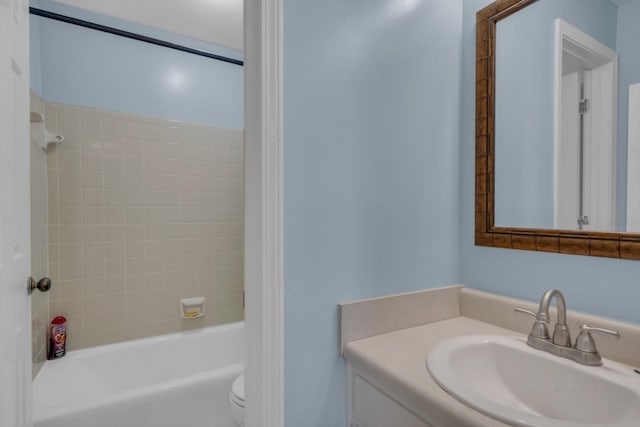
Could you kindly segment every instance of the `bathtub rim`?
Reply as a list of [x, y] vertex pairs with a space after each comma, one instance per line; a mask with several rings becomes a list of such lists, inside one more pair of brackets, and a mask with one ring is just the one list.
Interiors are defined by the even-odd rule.
[[[110, 352], [123, 348], [140, 346], [146, 343], [169, 341], [172, 339], [179, 339], [179, 337], [198, 335], [207, 333], [213, 330], [221, 330], [236, 329], [245, 330], [244, 321], [228, 323], [219, 325], [215, 325], [183, 331], [181, 331], [158, 335], [117, 342], [109, 344], [105, 344], [68, 351], [60, 360], [70, 358], [72, 359], [102, 353], [106, 350]], [[50, 366], [58, 361], [57, 359], [45, 361], [41, 369], [31, 383], [35, 384], [45, 366]]]

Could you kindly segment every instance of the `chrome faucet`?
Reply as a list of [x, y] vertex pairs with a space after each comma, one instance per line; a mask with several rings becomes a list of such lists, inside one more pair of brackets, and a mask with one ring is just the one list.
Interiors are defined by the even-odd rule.
[[[606, 329], [591, 327], [585, 324], [581, 326], [581, 331], [577, 338], [574, 346], [572, 348], [570, 333], [566, 323], [566, 306], [563, 294], [558, 289], [550, 289], [543, 294], [537, 313], [518, 307], [514, 308], [516, 312], [530, 315], [536, 318], [526, 343], [533, 348], [551, 353], [557, 356], [567, 358], [581, 364], [591, 366], [602, 366], [602, 359], [596, 347], [590, 332], [596, 332], [616, 338], [621, 337], [619, 332]], [[557, 321], [551, 338], [548, 330], [549, 318], [549, 308], [551, 300], [556, 297], [557, 313]]]
[[564, 297], [562, 293], [555, 289], [547, 291], [544, 293], [539, 306], [539, 312], [544, 312], [548, 320], [549, 318], [549, 306], [554, 296], [556, 297], [557, 313], [557, 322], [554, 328], [552, 340], [553, 344], [565, 347], [571, 346], [571, 341], [570, 332], [566, 324], [566, 305]]

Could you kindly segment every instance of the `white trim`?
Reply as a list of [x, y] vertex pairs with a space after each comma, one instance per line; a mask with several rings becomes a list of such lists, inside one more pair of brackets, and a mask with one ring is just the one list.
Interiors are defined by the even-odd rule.
[[640, 123], [637, 119], [640, 115], [640, 83], [629, 85], [628, 132], [627, 163], [627, 195], [626, 232], [640, 232], [640, 145]]
[[554, 135], [553, 177], [554, 205], [554, 227], [557, 228], [560, 220], [559, 201], [559, 191], [558, 187], [559, 179], [559, 167], [558, 160], [560, 156], [560, 142], [562, 139], [562, 133], [561, 118], [563, 106], [562, 105], [562, 59], [563, 55], [561, 25], [561, 20], [556, 18], [555, 25], [555, 39], [554, 82], [554, 121], [553, 125]]
[[282, 70], [282, 0], [246, 0], [244, 8], [245, 50], [245, 271], [247, 345], [245, 426], [250, 427], [280, 427], [284, 426], [283, 267], [283, 173]]
[[585, 74], [586, 80], [590, 83], [585, 85], [585, 98], [592, 100], [590, 108], [585, 117], [590, 127], [585, 130], [585, 192], [584, 201], [590, 220], [584, 230], [605, 231], [616, 231], [616, 168], [617, 160], [616, 156], [617, 112], [617, 85], [618, 64], [617, 56], [612, 61]]
[[[617, 90], [617, 78], [618, 56], [616, 52], [587, 34], [558, 18], [555, 22], [555, 52], [554, 75], [554, 202], [554, 227], [558, 229], [561, 219], [559, 186], [560, 172], [560, 166], [559, 162], [561, 150], [562, 130], [561, 120], [562, 110], [562, 95], [563, 57], [565, 51], [574, 55], [584, 61], [589, 63], [594, 68], [611, 63], [612, 69], [612, 74], [608, 80], [607, 87], [610, 91], [612, 98], [606, 100], [612, 102], [606, 115], [611, 121], [611, 126], [607, 127], [609, 140], [607, 146], [607, 150], [615, 150], [616, 140]], [[615, 231], [615, 178], [613, 180], [613, 186], [607, 185], [602, 194], [608, 194], [606, 206], [610, 211], [610, 218], [609, 225], [605, 227], [607, 231]], [[602, 174], [606, 171], [615, 177], [616, 163], [615, 155], [608, 156], [606, 164], [601, 164]], [[611, 181], [607, 180], [607, 184]]]

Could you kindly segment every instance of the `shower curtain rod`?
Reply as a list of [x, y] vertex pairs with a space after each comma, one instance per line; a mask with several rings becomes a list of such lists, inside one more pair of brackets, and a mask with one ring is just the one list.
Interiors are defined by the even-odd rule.
[[180, 45], [154, 38], [131, 32], [79, 19], [33, 7], [29, 7], [30, 14], [67, 23], [111, 34], [160, 46], [196, 55], [237, 65], [243, 66], [243, 61]]

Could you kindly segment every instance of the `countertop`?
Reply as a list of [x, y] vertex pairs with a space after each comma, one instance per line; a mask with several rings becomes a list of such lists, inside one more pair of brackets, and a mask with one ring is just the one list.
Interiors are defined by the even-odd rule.
[[501, 335], [525, 337], [519, 333], [466, 317], [457, 317], [445, 320], [349, 342], [344, 347], [344, 357], [350, 362], [356, 371], [423, 420], [436, 426], [459, 427], [504, 426], [507, 425], [475, 411], [448, 394], [433, 380], [426, 367], [426, 357], [430, 349], [442, 340], [453, 337], [468, 335]]

